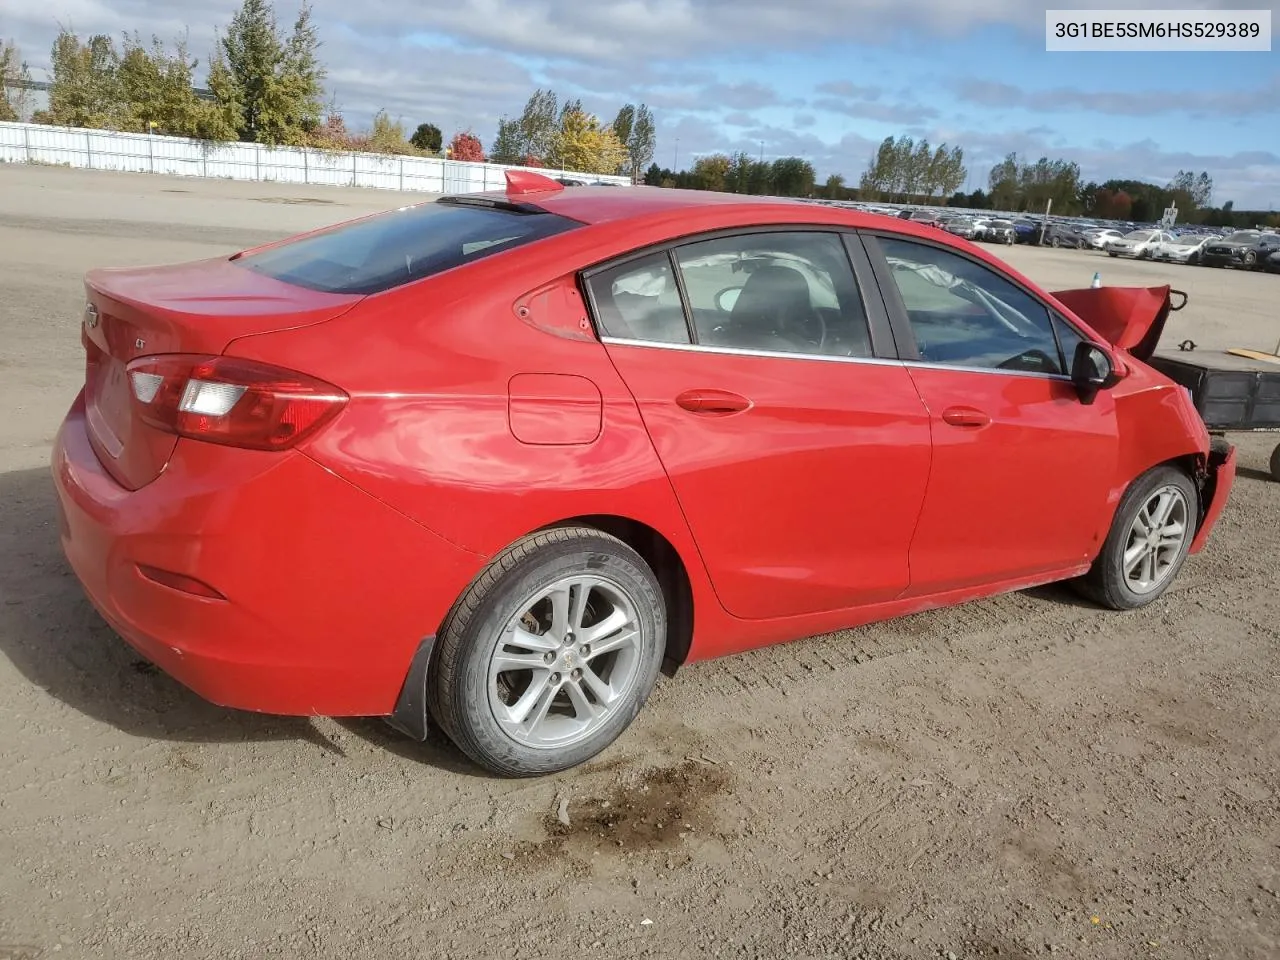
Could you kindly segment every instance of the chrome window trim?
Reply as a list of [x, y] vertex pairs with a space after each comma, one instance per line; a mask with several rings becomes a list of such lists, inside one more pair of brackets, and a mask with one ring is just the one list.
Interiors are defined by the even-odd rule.
[[942, 363], [874, 357], [844, 357], [801, 353], [779, 352], [662, 341], [654, 341], [602, 336], [599, 341], [607, 345], [628, 346], [775, 359], [782, 359], [897, 366], [1005, 376], [1051, 380], [1071, 383], [1071, 377], [1060, 374], [1044, 374], [1027, 371], [1017, 371], [946, 364]]

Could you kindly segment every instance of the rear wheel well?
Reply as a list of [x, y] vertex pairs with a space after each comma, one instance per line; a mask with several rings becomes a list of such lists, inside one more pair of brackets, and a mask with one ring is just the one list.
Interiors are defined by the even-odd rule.
[[645, 560], [659, 581], [667, 613], [668, 625], [662, 672], [671, 677], [687, 657], [691, 646], [693, 631], [693, 603], [691, 586], [686, 568], [678, 552], [660, 532], [644, 523], [628, 518], [611, 515], [587, 515], [566, 519], [551, 526], [587, 526], [596, 528], [625, 542]]

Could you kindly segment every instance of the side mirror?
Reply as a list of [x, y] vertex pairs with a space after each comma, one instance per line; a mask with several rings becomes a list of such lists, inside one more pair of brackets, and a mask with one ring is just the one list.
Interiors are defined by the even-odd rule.
[[1119, 380], [1117, 364], [1111, 353], [1099, 344], [1083, 341], [1078, 343], [1073, 358], [1071, 370], [1071, 379], [1079, 394], [1082, 404], [1092, 404], [1098, 392], [1115, 385]]

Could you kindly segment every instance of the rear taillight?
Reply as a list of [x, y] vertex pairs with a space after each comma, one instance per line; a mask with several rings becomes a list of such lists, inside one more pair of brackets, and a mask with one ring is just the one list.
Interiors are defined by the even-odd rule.
[[188, 438], [260, 450], [285, 450], [312, 434], [337, 415], [349, 399], [346, 393], [330, 384], [296, 372], [253, 361], [226, 357], [171, 354], [138, 358], [127, 366], [131, 390], [143, 421], [156, 428]]

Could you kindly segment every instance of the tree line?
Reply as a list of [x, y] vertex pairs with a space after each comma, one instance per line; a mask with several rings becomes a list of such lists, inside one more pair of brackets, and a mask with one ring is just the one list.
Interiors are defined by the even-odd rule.
[[[318, 54], [321, 44], [308, 1], [304, 0], [290, 28], [280, 26], [271, 0], [244, 0], [225, 30], [218, 33], [207, 70], [208, 95], [201, 96], [194, 81], [199, 64], [183, 38], [169, 45], [154, 37], [146, 44], [135, 31], [119, 40], [100, 33], [84, 39], [64, 26], [52, 44], [48, 108], [31, 115], [35, 123], [168, 135], [211, 141], [239, 141], [266, 145], [364, 151], [397, 155], [446, 156], [459, 160], [516, 163], [599, 174], [626, 174], [643, 169], [652, 160], [656, 135], [655, 117], [646, 105], [625, 104], [609, 124], [584, 109], [580, 100], [568, 100], [561, 106], [554, 91], [536, 90], [517, 119], [503, 118], [488, 157], [481, 141], [470, 128], [456, 131], [446, 146], [441, 128], [425, 121], [408, 133], [405, 124], [380, 109], [368, 130], [352, 132], [334, 100], [325, 101], [326, 70]], [[0, 120], [16, 120], [25, 114], [30, 71], [12, 40], [0, 45]]]

